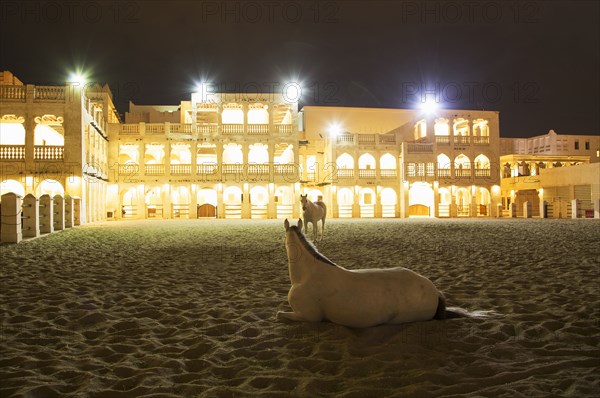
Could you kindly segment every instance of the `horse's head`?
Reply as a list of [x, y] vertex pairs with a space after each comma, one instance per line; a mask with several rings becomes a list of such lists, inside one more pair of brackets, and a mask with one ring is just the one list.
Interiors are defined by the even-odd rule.
[[300, 200], [302, 204], [302, 209], [305, 210], [306, 210], [307, 202], [308, 202], [307, 195], [308, 194], [304, 195], [301, 194], [300, 196]]
[[284, 241], [284, 245], [285, 243], [287, 249], [297, 244], [296, 242], [298, 238], [295, 232], [298, 231], [301, 235], [302, 231], [303, 223], [301, 219], [298, 220], [297, 226], [291, 225], [290, 224], [287, 217], [284, 222], [285, 232]]
[[297, 226], [290, 226], [290, 224], [287, 218], [286, 218], [284, 222], [285, 232], [286, 230], [286, 236], [290, 229], [294, 229], [297, 228], [300, 232], [302, 231], [303, 223], [301, 219], [298, 219], [298, 223]]

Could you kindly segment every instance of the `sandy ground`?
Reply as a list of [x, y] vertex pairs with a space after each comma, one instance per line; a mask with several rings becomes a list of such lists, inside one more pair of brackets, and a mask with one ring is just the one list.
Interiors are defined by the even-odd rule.
[[81, 227], [15, 245], [0, 247], [1, 326], [0, 397], [249, 397], [393, 397], [484, 396], [519, 397], [600, 396], [600, 222], [589, 220], [330, 220], [320, 250], [335, 262], [350, 269], [406, 266], [429, 277], [446, 294], [449, 304], [472, 310], [496, 310], [502, 317], [433, 321], [358, 330], [327, 323], [310, 324], [275, 321], [277, 310], [288, 310], [287, 293], [290, 285], [283, 242], [282, 220], [114, 222]]

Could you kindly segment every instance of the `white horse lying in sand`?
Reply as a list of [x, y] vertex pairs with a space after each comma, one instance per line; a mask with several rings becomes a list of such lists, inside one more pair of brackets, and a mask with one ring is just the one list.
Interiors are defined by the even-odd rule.
[[308, 200], [307, 195], [300, 194], [302, 204], [304, 223], [304, 232], [307, 236], [308, 232], [308, 223], [313, 223], [313, 241], [317, 242], [318, 236], [318, 221], [321, 220], [322, 222], [321, 235], [321, 239], [323, 239], [325, 222], [327, 210], [325, 203], [319, 200], [315, 202]]
[[291, 226], [286, 218], [284, 224], [286, 232], [285, 239], [290, 278], [292, 285], [288, 295], [288, 300], [293, 312], [279, 312], [276, 317], [295, 321], [319, 322], [325, 319], [338, 324], [359, 328], [385, 324], [396, 324], [445, 318], [445, 300], [443, 295], [430, 280], [406, 268], [349, 270], [335, 264], [317, 251], [302, 233], [302, 220], [295, 226]]

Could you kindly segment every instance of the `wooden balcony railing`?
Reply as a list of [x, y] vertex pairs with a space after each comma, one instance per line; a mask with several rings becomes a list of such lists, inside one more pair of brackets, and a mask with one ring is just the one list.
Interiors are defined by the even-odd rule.
[[0, 145], [0, 160], [11, 160], [9, 161], [18, 160], [25, 160], [25, 145]]
[[63, 160], [64, 154], [64, 146], [39, 146], [35, 145], [34, 148], [34, 160]]

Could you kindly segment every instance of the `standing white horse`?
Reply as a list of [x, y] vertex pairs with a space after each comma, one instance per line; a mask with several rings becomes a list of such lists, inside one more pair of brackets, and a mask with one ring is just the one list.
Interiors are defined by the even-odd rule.
[[297, 321], [319, 322], [325, 319], [338, 324], [359, 328], [385, 324], [395, 324], [434, 319], [444, 319], [446, 311], [444, 296], [429, 279], [405, 268], [349, 270], [337, 265], [318, 252], [302, 233], [302, 220], [295, 226], [291, 226], [286, 218], [284, 224], [286, 232], [285, 240], [290, 276], [292, 285], [288, 295], [288, 300], [293, 312], [278, 312], [277, 317]]
[[300, 194], [300, 199], [302, 204], [304, 223], [304, 233], [308, 235], [308, 223], [313, 223], [313, 241], [317, 241], [318, 237], [318, 221], [321, 220], [322, 222], [321, 235], [321, 239], [323, 239], [325, 222], [327, 210], [326, 206], [324, 202], [319, 200], [320, 201], [313, 202], [308, 199], [306, 195]]

